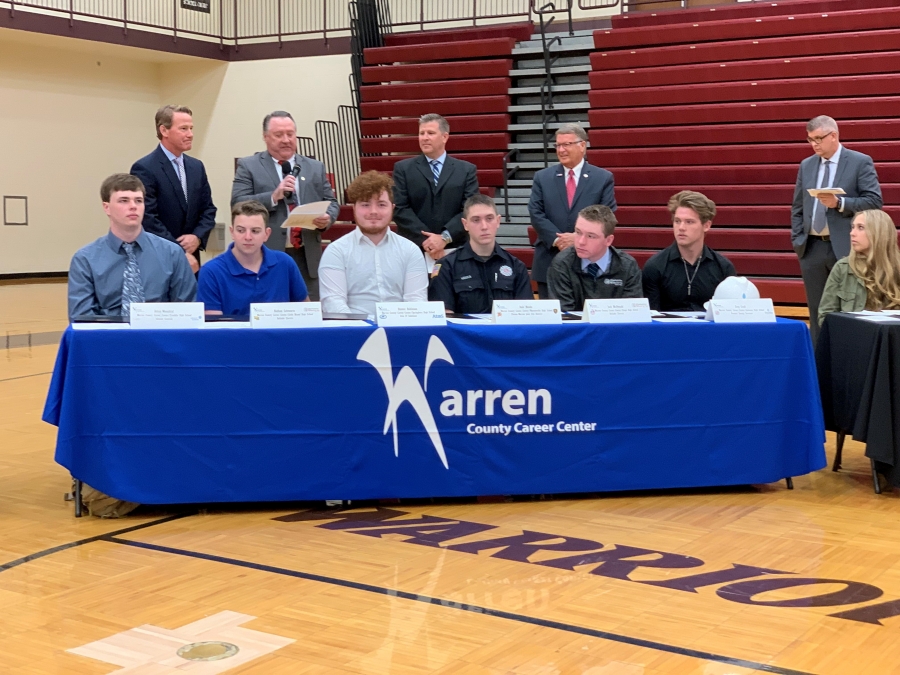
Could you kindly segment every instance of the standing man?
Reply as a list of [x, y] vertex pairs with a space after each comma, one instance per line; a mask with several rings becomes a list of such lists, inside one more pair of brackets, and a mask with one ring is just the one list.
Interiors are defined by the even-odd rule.
[[396, 163], [393, 170], [395, 211], [394, 216], [399, 234], [419, 246], [435, 260], [442, 258], [445, 248], [459, 246], [465, 241], [465, 231], [462, 225], [462, 212], [465, 201], [479, 191], [475, 164], [448, 157], [446, 149], [450, 129], [447, 120], [437, 114], [426, 114], [419, 118], [419, 144], [423, 155]]
[[367, 171], [356, 178], [347, 189], [348, 200], [353, 203], [354, 215], [357, 228], [329, 245], [323, 254], [320, 266], [322, 308], [324, 312], [346, 314], [364, 314], [374, 319], [377, 302], [416, 302], [427, 300], [428, 280], [424, 258], [418, 247], [388, 229], [394, 213], [392, 198], [393, 181], [389, 175], [375, 171]]
[[642, 271], [643, 290], [652, 310], [663, 311], [703, 311], [705, 302], [712, 298], [717, 287], [725, 278], [736, 275], [735, 268], [729, 260], [705, 245], [705, 235], [711, 227], [716, 211], [714, 202], [701, 193], [686, 190], [673, 195], [667, 205], [673, 220], [674, 243], [651, 257], [645, 264]]
[[555, 137], [555, 147], [560, 163], [538, 171], [535, 175], [528, 209], [532, 224], [538, 233], [532, 270], [532, 278], [537, 281], [539, 298], [548, 299], [547, 272], [556, 254], [570, 247], [574, 244], [574, 226], [580, 210], [588, 206], [598, 204], [608, 206], [613, 212], [617, 207], [614, 192], [614, 181], [612, 173], [604, 169], [587, 164], [585, 159], [588, 136], [584, 129], [576, 124], [564, 124], [558, 130]]
[[467, 242], [435, 264], [429, 294], [429, 300], [444, 302], [447, 311], [468, 314], [491, 314], [494, 299], [533, 300], [533, 294], [527, 268], [521, 261], [496, 244], [496, 234], [500, 224], [500, 218], [494, 202], [490, 197], [477, 193], [469, 198], [465, 203], [462, 223], [469, 236]]
[[635, 259], [627, 253], [613, 248], [614, 232], [617, 222], [611, 209], [603, 205], [591, 205], [579, 211], [574, 228], [573, 243], [554, 258], [547, 275], [550, 298], [559, 299], [562, 311], [582, 311], [586, 299], [642, 298], [641, 272]]
[[197, 284], [183, 250], [177, 244], [148, 233], [143, 229], [145, 189], [140, 180], [131, 174], [114, 174], [102, 182], [100, 193], [103, 209], [109, 219], [109, 233], [76, 252], [72, 259], [68, 276], [68, 307], [70, 320], [83, 315], [118, 315], [130, 317], [130, 303], [135, 302], [193, 302], [196, 294]]
[[[316, 160], [297, 154], [296, 125], [290, 113], [283, 111], [275, 111], [265, 116], [263, 123], [263, 139], [267, 149], [251, 156], [239, 159], [233, 182], [231, 201], [232, 206], [242, 201], [255, 200], [265, 205], [269, 211], [269, 224], [273, 232], [267, 246], [273, 250], [288, 251], [298, 265], [309, 292], [310, 300], [319, 300], [318, 269], [322, 253], [321, 232], [331, 226], [339, 214], [339, 207], [323, 164]], [[331, 201], [325, 214], [315, 219], [316, 230], [302, 229], [299, 237], [292, 237], [293, 248], [286, 248], [287, 230], [281, 227], [289, 215], [289, 210], [298, 205], [320, 201]]]
[[[826, 281], [836, 261], [848, 255], [850, 250], [850, 224], [854, 215], [862, 211], [881, 208], [883, 204], [882, 194], [872, 159], [866, 155], [843, 147], [839, 140], [838, 126], [834, 119], [823, 115], [810, 120], [806, 126], [807, 138], [815, 154], [801, 162], [796, 183], [791, 215], [793, 248], [798, 255], [810, 314], [810, 331], [814, 345], [818, 336], [818, 309]], [[806, 191], [811, 188], [842, 188], [844, 195], [823, 194], [814, 199]]]
[[210, 233], [215, 225], [216, 208], [212, 201], [210, 185], [202, 162], [184, 154], [192, 148], [193, 132], [192, 111], [184, 106], [165, 105], [158, 110], [155, 117], [156, 131], [160, 144], [154, 151], [133, 164], [131, 173], [139, 178], [146, 190], [143, 226], [147, 232], [179, 244], [189, 258], [189, 262], [195, 273], [199, 270], [199, 251], [205, 248]]

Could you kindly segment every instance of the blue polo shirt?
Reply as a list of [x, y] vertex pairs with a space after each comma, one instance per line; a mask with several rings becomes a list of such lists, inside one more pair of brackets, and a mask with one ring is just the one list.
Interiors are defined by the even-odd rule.
[[233, 242], [227, 251], [203, 265], [200, 271], [197, 295], [197, 301], [204, 303], [206, 310], [219, 310], [225, 315], [250, 315], [250, 303], [299, 302], [307, 299], [308, 291], [296, 264], [288, 254], [262, 246], [263, 260], [258, 273], [246, 269], [238, 261], [232, 252]]

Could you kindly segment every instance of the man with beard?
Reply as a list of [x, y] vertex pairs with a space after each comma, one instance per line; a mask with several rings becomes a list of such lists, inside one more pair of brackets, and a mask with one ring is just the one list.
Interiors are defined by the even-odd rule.
[[409, 302], [426, 300], [428, 283], [424, 258], [418, 246], [388, 229], [394, 212], [393, 193], [393, 181], [388, 175], [375, 171], [368, 171], [357, 177], [347, 189], [348, 200], [353, 204], [354, 216], [357, 228], [328, 246], [324, 252], [319, 266], [320, 292], [323, 311], [328, 313], [365, 314], [371, 318], [375, 316], [375, 307], [377, 302]]

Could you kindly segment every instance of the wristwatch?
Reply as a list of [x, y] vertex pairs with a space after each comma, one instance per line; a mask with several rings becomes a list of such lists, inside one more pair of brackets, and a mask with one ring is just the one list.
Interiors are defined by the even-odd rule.
[[441, 237], [445, 243], [449, 244], [452, 240], [452, 237], [449, 232], [445, 230], [441, 233]]

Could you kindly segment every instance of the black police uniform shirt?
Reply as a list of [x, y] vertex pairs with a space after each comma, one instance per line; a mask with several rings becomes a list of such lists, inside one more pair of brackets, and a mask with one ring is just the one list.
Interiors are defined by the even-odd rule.
[[485, 258], [476, 255], [467, 241], [463, 246], [436, 262], [429, 290], [429, 299], [433, 301], [443, 301], [447, 310], [458, 313], [483, 314], [491, 313], [494, 299], [534, 299], [530, 278], [525, 264], [496, 244], [491, 255]]

